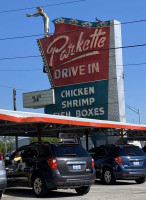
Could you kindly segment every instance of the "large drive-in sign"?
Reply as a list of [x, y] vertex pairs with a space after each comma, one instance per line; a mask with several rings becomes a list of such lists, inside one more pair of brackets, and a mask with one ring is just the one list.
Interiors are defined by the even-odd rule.
[[[51, 77], [52, 77], [51, 82], [52, 86], [54, 87], [73, 84], [89, 82], [93, 81], [100, 80], [108, 79], [109, 59], [109, 42], [110, 28], [109, 26], [103, 27], [97, 27], [97, 23], [93, 23], [93, 28], [91, 23], [90, 27], [86, 27], [84, 23], [84, 26], [71, 24], [69, 20], [63, 23], [56, 23], [59, 21], [55, 19], [55, 32], [53, 36], [46, 38], [40, 39], [39, 43], [41, 47], [42, 54], [46, 60], [47, 70]], [[106, 26], [109, 23], [105, 23]]]
[[119, 121], [125, 121], [125, 102], [124, 95], [123, 72], [122, 54], [121, 45], [121, 28], [120, 23], [114, 20], [103, 22], [88, 22], [67, 18], [59, 18], [52, 21], [55, 25], [55, 30], [54, 34], [48, 37], [37, 40], [38, 44], [43, 60], [45, 70], [49, 78], [50, 83], [55, 95], [54, 100], [55, 104], [49, 105], [48, 103], [45, 108], [45, 113], [50, 114], [56, 114], [70, 116]]

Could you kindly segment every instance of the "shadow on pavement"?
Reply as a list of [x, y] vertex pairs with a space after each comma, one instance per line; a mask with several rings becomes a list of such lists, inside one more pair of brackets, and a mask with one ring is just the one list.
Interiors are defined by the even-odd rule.
[[[4, 195], [9, 195], [13, 197], [21, 197], [30, 198], [28, 199], [32, 198], [36, 198], [34, 194], [33, 193], [32, 189], [26, 188], [8, 188], [7, 190], [6, 188]], [[72, 191], [70, 190], [57, 190], [55, 191], [50, 191], [47, 196], [43, 197], [43, 199], [51, 197], [52, 198], [60, 198], [71, 197], [78, 196], [76, 192], [75, 193], [73, 189]]]
[[[132, 185], [137, 184], [134, 180], [132, 181], [124, 180], [118, 181], [120, 180], [116, 181], [116, 183], [112, 185], [116, 185], [114, 186], [118, 185], [116, 186], [121, 185]], [[100, 181], [102, 180], [97, 180], [97, 178], [94, 184], [95, 185], [100, 185], [103, 186], [101, 185], [105, 186], [109, 186], [104, 184]]]
[[[36, 198], [34, 194], [33, 195], [33, 190], [29, 188], [9, 188], [7, 189], [6, 189], [4, 194], [7, 195], [14, 197], [17, 197], [30, 198], [28, 199], [32, 198], [32, 199]], [[78, 195], [75, 191], [74, 189], [70, 190], [58, 190], [50, 191], [48, 195], [45, 197], [43, 197], [43, 199], [48, 198], [61, 198], [74, 197], [78, 197]], [[114, 184], [115, 187], [126, 185], [134, 185], [137, 183], [134, 181], [117, 181], [116, 184]], [[96, 179], [94, 186], [106, 187], [113, 186], [111, 185], [106, 185], [102, 184], [102, 182], [100, 180]]]

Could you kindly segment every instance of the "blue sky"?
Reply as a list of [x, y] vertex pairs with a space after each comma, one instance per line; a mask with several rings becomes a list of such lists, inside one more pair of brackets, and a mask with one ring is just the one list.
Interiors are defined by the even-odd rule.
[[[51, 20], [61, 17], [73, 18], [88, 21], [95, 21], [96, 17], [104, 21], [114, 19], [123, 23], [127, 22], [131, 22], [139, 20], [146, 20], [146, 0], [137, 1], [129, 0], [116, 1], [118, 0], [106, 0], [102, 1], [94, 0], [87, 0], [83, 1], [73, 0], [27, 0], [23, 1], [17, 0], [6, 0], [0, 2], [0, 79], [0, 109], [13, 110], [13, 88], [16, 88], [17, 98], [17, 110], [22, 111], [35, 112], [39, 112], [43, 113], [43, 109], [29, 109], [23, 108], [22, 94], [26, 92], [49, 89], [50, 87], [49, 81], [47, 75], [42, 70], [43, 64], [36, 41], [43, 36], [43, 23], [41, 17], [33, 18], [27, 18], [25, 13], [36, 13], [36, 6], [42, 6], [50, 19], [50, 32], [54, 33], [54, 26]], [[135, 108], [140, 110], [142, 123], [146, 125], [146, 88], [146, 80], [145, 76], [146, 72], [146, 46], [139, 47], [127, 48], [123, 49], [124, 79], [126, 105], [129, 105]], [[123, 46], [146, 44], [146, 21], [122, 24], [122, 42]], [[139, 123], [138, 114], [127, 108], [126, 109], [127, 122], [134, 123]], [[39, 56], [34, 58], [15, 58], [16, 57], [27, 57], [29, 56]], [[17, 38], [19, 37], [37, 35], [42, 35], [40, 36]], [[16, 59], [5, 59], [7, 58], [14, 58]]]

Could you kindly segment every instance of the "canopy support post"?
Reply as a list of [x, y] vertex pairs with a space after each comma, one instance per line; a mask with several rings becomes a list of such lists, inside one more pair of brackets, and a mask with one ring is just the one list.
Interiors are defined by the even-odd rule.
[[88, 130], [85, 130], [86, 140], [86, 149], [88, 152]]
[[123, 129], [121, 129], [121, 144], [124, 145], [124, 138]]
[[41, 142], [41, 125], [42, 124], [38, 123], [38, 142]]

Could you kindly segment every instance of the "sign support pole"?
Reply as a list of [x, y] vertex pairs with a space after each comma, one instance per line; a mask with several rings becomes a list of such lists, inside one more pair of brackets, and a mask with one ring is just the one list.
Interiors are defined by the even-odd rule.
[[[17, 110], [16, 105], [16, 89], [13, 89], [13, 103], [14, 111], [16, 111]], [[18, 136], [15, 136], [15, 138], [16, 150], [18, 147]]]

